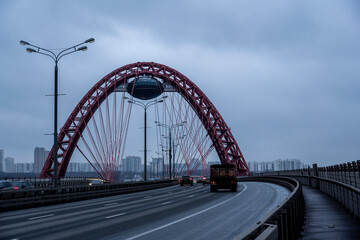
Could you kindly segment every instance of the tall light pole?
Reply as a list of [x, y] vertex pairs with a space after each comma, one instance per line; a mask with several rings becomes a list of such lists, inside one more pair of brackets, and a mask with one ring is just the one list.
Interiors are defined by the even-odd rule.
[[54, 187], [58, 186], [57, 179], [58, 181], [58, 144], [57, 140], [58, 136], [57, 128], [58, 110], [58, 63], [61, 58], [67, 55], [75, 52], [88, 50], [86, 46], [78, 47], [87, 43], [92, 43], [96, 40], [94, 38], [90, 38], [85, 41], [63, 50], [58, 53], [57, 54], [47, 49], [43, 48], [33, 45], [28, 42], [21, 40], [20, 43], [22, 45], [27, 45], [35, 48], [27, 48], [26, 51], [30, 53], [36, 53], [44, 55], [49, 57], [53, 59], [55, 63], [54, 74], [55, 72], [54, 81], [54, 137], [53, 155], [54, 167]]
[[170, 126], [159, 122], [157, 121], [154, 122], [159, 126], [162, 126], [168, 128], [169, 134], [169, 178], [171, 181], [172, 177], [172, 149], [174, 146], [174, 144], [172, 142], [172, 129], [176, 128], [174, 127], [179, 127], [186, 123], [186, 121], [184, 121], [180, 123], [174, 124]]
[[[154, 100], [149, 102], [145, 104], [139, 101], [133, 100], [129, 100], [128, 103], [134, 104], [139, 106], [143, 108], [144, 110], [144, 181], [148, 180], [147, 179], [146, 173], [147, 171], [147, 108], [157, 103], [160, 103], [164, 101], [161, 99], [156, 99]], [[163, 98], [165, 98], [164, 96]]]

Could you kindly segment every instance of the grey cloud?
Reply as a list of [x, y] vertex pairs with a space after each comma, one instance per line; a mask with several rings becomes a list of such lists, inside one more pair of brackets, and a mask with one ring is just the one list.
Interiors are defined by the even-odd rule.
[[[52, 99], [43, 96], [52, 92], [53, 66], [51, 60], [39, 56], [27, 54], [17, 41], [24, 39], [45, 47], [54, 48], [69, 46], [90, 37], [95, 37], [96, 41], [87, 52], [69, 57], [60, 64], [60, 88], [67, 96], [60, 98], [60, 121], [64, 122], [81, 97], [99, 80], [114, 69], [135, 61], [156, 61], [177, 69], [192, 80], [207, 94], [231, 128], [247, 160], [264, 161], [280, 158], [298, 158], [309, 163], [317, 161], [323, 165], [353, 160], [359, 157], [360, 84], [359, 79], [360, 54], [358, 1], [271, 1], [167, 1], [64, 1], [58, 2], [37, 0], [33, 1], [1, 1], [0, 20], [4, 23], [0, 27], [0, 34], [2, 41], [0, 61], [0, 114], [7, 117], [2, 117], [0, 146], [18, 160], [26, 158], [31, 161], [33, 146], [51, 147], [51, 140], [41, 135], [52, 128]], [[18, 147], [18, 138], [23, 148]]]

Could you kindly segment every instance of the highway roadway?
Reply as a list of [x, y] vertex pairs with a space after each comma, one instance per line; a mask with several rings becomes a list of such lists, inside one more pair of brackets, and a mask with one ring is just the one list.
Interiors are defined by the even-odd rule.
[[287, 197], [289, 193], [287, 189], [273, 184], [253, 182], [238, 183], [238, 192], [221, 191], [216, 193], [210, 192], [209, 185], [196, 184], [192, 186], [175, 186], [135, 193], [43, 207], [0, 213], [0, 239], [16, 240], [35, 239], [45, 239], [49, 240], [56, 239], [101, 239], [105, 240], [120, 239], [203, 239], [209, 240], [214, 239], [230, 239], [244, 231]]

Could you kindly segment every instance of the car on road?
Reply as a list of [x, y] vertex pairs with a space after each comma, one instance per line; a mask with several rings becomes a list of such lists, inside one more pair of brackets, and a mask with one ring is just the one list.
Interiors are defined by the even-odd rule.
[[19, 181], [15, 181], [12, 183], [20, 189], [29, 189], [34, 188], [33, 184], [30, 181], [26, 180], [23, 180]]
[[19, 188], [12, 183], [11, 181], [7, 180], [0, 180], [0, 191], [14, 190], [18, 190]]
[[202, 179], [202, 181], [203, 185], [208, 184], [210, 184], [210, 177], [208, 176], [204, 176]]
[[202, 177], [198, 177], [197, 179], [196, 177], [196, 183], [202, 183], [203, 182], [203, 178]]
[[94, 179], [96, 180], [90, 180], [92, 181], [88, 184], [91, 186], [94, 185], [99, 185], [103, 184], [103, 181], [99, 179]]
[[183, 186], [185, 184], [191, 184], [189, 185], [193, 186], [193, 178], [189, 176], [182, 176], [180, 180], [179, 181], [180, 185]]

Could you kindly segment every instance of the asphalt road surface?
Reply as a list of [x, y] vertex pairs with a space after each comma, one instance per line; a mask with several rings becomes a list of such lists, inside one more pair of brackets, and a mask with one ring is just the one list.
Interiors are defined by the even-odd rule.
[[246, 183], [238, 183], [238, 192], [221, 191], [213, 193], [208, 185], [176, 186], [142, 192], [95, 199], [83, 201], [2, 213], [0, 215], [0, 239], [16, 240], [35, 239], [45, 239], [49, 240], [56, 239], [101, 239], [105, 240], [120, 239], [203, 239], [209, 240], [214, 239], [230, 239], [242, 232], [255, 223], [263, 216], [287, 197], [290, 192], [284, 188], [270, 183], [244, 182]]

